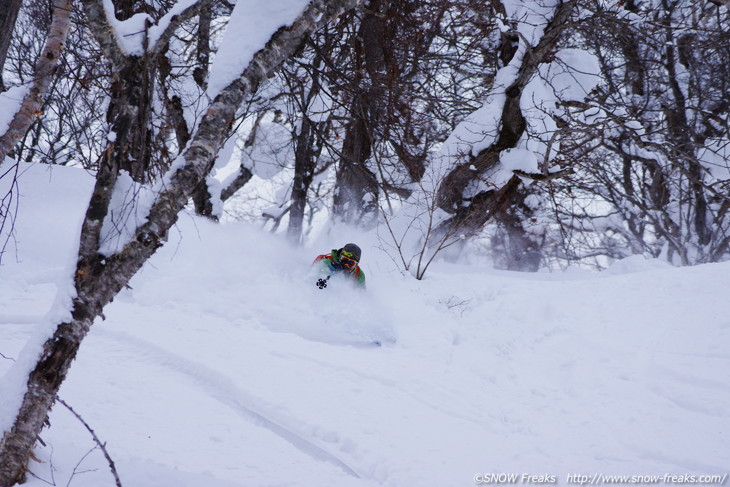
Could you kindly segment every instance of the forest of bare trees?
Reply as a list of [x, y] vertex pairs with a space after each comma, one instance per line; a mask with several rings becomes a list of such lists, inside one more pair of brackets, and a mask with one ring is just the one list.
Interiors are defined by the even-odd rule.
[[[0, 0], [0, 162], [0, 178], [15, 178], [18, 163], [78, 166], [96, 174], [96, 184], [82, 223], [71, 319], [58, 325], [28, 378], [28, 389], [13, 426], [0, 441], [0, 487], [22, 482], [28, 459], [76, 351], [97, 316], [166, 239], [181, 211], [194, 211], [212, 220], [247, 219], [261, 223], [297, 245], [306, 240], [317, 216], [378, 232], [402, 265], [420, 279], [435, 255], [477, 249], [501, 268], [524, 271], [580, 265], [600, 268], [614, 259], [640, 254], [686, 266], [730, 258], [730, 28], [730, 10], [722, 0], [303, 0], [289, 22], [267, 33], [267, 40], [232, 78], [218, 75], [237, 56], [235, 46], [226, 45], [227, 25], [256, 7], [256, 0], [161, 0]], [[11, 234], [17, 185], [0, 199], [0, 225]], [[129, 211], [112, 206], [114, 193], [128, 191], [127, 203], [146, 216], [129, 226]], [[264, 201], [255, 191], [256, 184], [275, 188], [275, 198]]]

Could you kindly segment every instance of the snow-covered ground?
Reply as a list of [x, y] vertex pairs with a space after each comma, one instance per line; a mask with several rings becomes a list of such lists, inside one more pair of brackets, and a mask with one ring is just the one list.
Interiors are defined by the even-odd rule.
[[[727, 475], [730, 467], [730, 263], [678, 268], [637, 257], [621, 261], [603, 273], [584, 272], [523, 274], [493, 270], [476, 256], [461, 265], [438, 263], [421, 282], [400, 274], [373, 236], [334, 230], [301, 249], [246, 224], [216, 225], [184, 214], [166, 245], [106, 310], [84, 343], [60, 394], [105, 442], [125, 487], [190, 486], [466, 486], [486, 481], [486, 474], [533, 474], [566, 486], [570, 475]], [[23, 363], [22, 347], [42, 331], [46, 312], [57, 313], [56, 291], [66, 294], [79, 226], [93, 179], [78, 169], [23, 166], [16, 236], [0, 267], [0, 377], [0, 424], [8, 423], [13, 368]], [[115, 485], [104, 458], [81, 423], [58, 403], [43, 434], [29, 486], [64, 485], [98, 487]], [[306, 276], [312, 258], [349, 241], [361, 243], [369, 290], [362, 294], [335, 284], [321, 291]], [[387, 341], [381, 348], [368, 343], [375, 338]], [[673, 479], [662, 477], [654, 483], [670, 484]]]

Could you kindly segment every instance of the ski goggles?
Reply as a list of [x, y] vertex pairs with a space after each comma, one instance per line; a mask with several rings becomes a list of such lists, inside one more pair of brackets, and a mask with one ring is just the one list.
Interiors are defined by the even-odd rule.
[[[353, 258], [351, 253], [343, 251], [340, 256], [340, 262], [344, 268], [345, 268], [349, 270], [355, 268], [355, 267], [358, 263], [358, 261]], [[346, 254], [350, 254], [350, 256], [344, 255]]]

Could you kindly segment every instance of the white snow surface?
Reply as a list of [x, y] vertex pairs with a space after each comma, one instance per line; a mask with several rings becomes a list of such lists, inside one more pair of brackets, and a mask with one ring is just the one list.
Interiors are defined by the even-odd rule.
[[[516, 273], [493, 270], [475, 254], [471, 262], [436, 264], [421, 282], [400, 274], [372, 236], [345, 232], [304, 248], [292, 248], [280, 238], [245, 224], [216, 225], [184, 213], [167, 243], [107, 308], [86, 338], [59, 395], [86, 420], [106, 446], [126, 487], [174, 486], [469, 486], [484, 474], [551, 475], [559, 485], [568, 485], [568, 475], [726, 475], [730, 467], [730, 303], [730, 262], [679, 269], [637, 256], [619, 262], [606, 272]], [[20, 205], [15, 234], [0, 268], [0, 426], [7, 427], [24, 388], [18, 376], [37, 354], [37, 343], [67, 303], [80, 223], [93, 181], [82, 169], [23, 165], [19, 183]], [[43, 434], [28, 486], [39, 487], [51, 483], [81, 487], [114, 486], [114, 480], [85, 427], [58, 403]], [[320, 291], [307, 276], [312, 258], [348, 241], [361, 243], [368, 288], [363, 294], [335, 282]], [[383, 339], [383, 347], [366, 345], [372, 339]]]

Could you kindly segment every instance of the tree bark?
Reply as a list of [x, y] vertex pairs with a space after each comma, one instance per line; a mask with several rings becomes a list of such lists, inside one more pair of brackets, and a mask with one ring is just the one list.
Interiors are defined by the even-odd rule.
[[0, 92], [5, 91], [4, 83], [2, 77], [2, 73], [12, 37], [17, 18], [22, 2], [22, 0], [0, 0]]
[[312, 64], [314, 68], [310, 76], [311, 80], [311, 88], [301, 87], [301, 92], [295, 95], [298, 99], [302, 117], [299, 132], [294, 139], [295, 148], [294, 175], [292, 186], [287, 232], [287, 236], [290, 241], [296, 244], [301, 243], [304, 219], [309, 189], [313, 180], [317, 166], [324, 144], [324, 131], [329, 122], [325, 121], [314, 121], [309, 118], [309, 108], [313, 100], [321, 95], [320, 73], [319, 69], [322, 60], [320, 55], [316, 55]]
[[70, 321], [59, 324], [53, 336], [45, 342], [41, 357], [29, 375], [26, 391], [14, 423], [0, 441], [0, 487], [9, 487], [24, 480], [33, 446], [42, 429], [60, 386], [82, 342], [94, 320], [119, 291], [166, 240], [168, 232], [195, 189], [210, 171], [238, 107], [262, 83], [296, 50], [304, 36], [358, 4], [358, 0], [313, 0], [290, 26], [280, 28], [239, 77], [219, 93], [202, 119], [197, 130], [182, 156], [185, 162], [169, 175], [168, 182], [159, 193], [149, 212], [146, 222], [136, 229], [135, 237], [116, 254], [106, 257], [99, 253], [99, 231], [106, 215], [118, 168], [113, 162], [100, 172], [82, 229], [75, 283], [77, 296], [74, 300]]
[[244, 167], [246, 166], [241, 165], [237, 173], [236, 177], [232, 179], [228, 185], [221, 191], [221, 200], [224, 201], [228, 200], [231, 197], [240, 189], [251, 179], [253, 175], [249, 168]]
[[300, 132], [295, 140], [296, 145], [295, 154], [295, 171], [292, 188], [287, 236], [293, 243], [299, 243], [302, 236], [304, 216], [308, 191], [313, 179], [317, 162], [318, 150], [321, 150], [321, 144], [317, 145], [317, 132], [312, 121], [305, 114], [301, 123]]
[[199, 18], [197, 42], [198, 42], [196, 55], [197, 65], [193, 73], [193, 77], [198, 86], [204, 89], [206, 85], [210, 55], [210, 33], [211, 29], [212, 13], [210, 9], [204, 9], [200, 14]]
[[112, 82], [111, 99], [106, 121], [111, 124], [111, 128], [114, 138], [111, 147], [114, 152], [112, 157], [119, 161], [120, 169], [126, 170], [135, 181], [145, 183], [151, 175], [151, 134], [150, 121], [154, 83], [158, 64], [146, 56], [126, 56], [122, 65], [115, 70]]
[[352, 120], [347, 128], [342, 150], [342, 155], [337, 172], [337, 185], [335, 191], [333, 205], [333, 212], [336, 217], [351, 224], [367, 225], [369, 221], [377, 215], [378, 201], [378, 185], [376, 177], [367, 165], [372, 150], [371, 135], [365, 113], [369, 111], [369, 101], [363, 100], [364, 96], [359, 94], [352, 108]]

